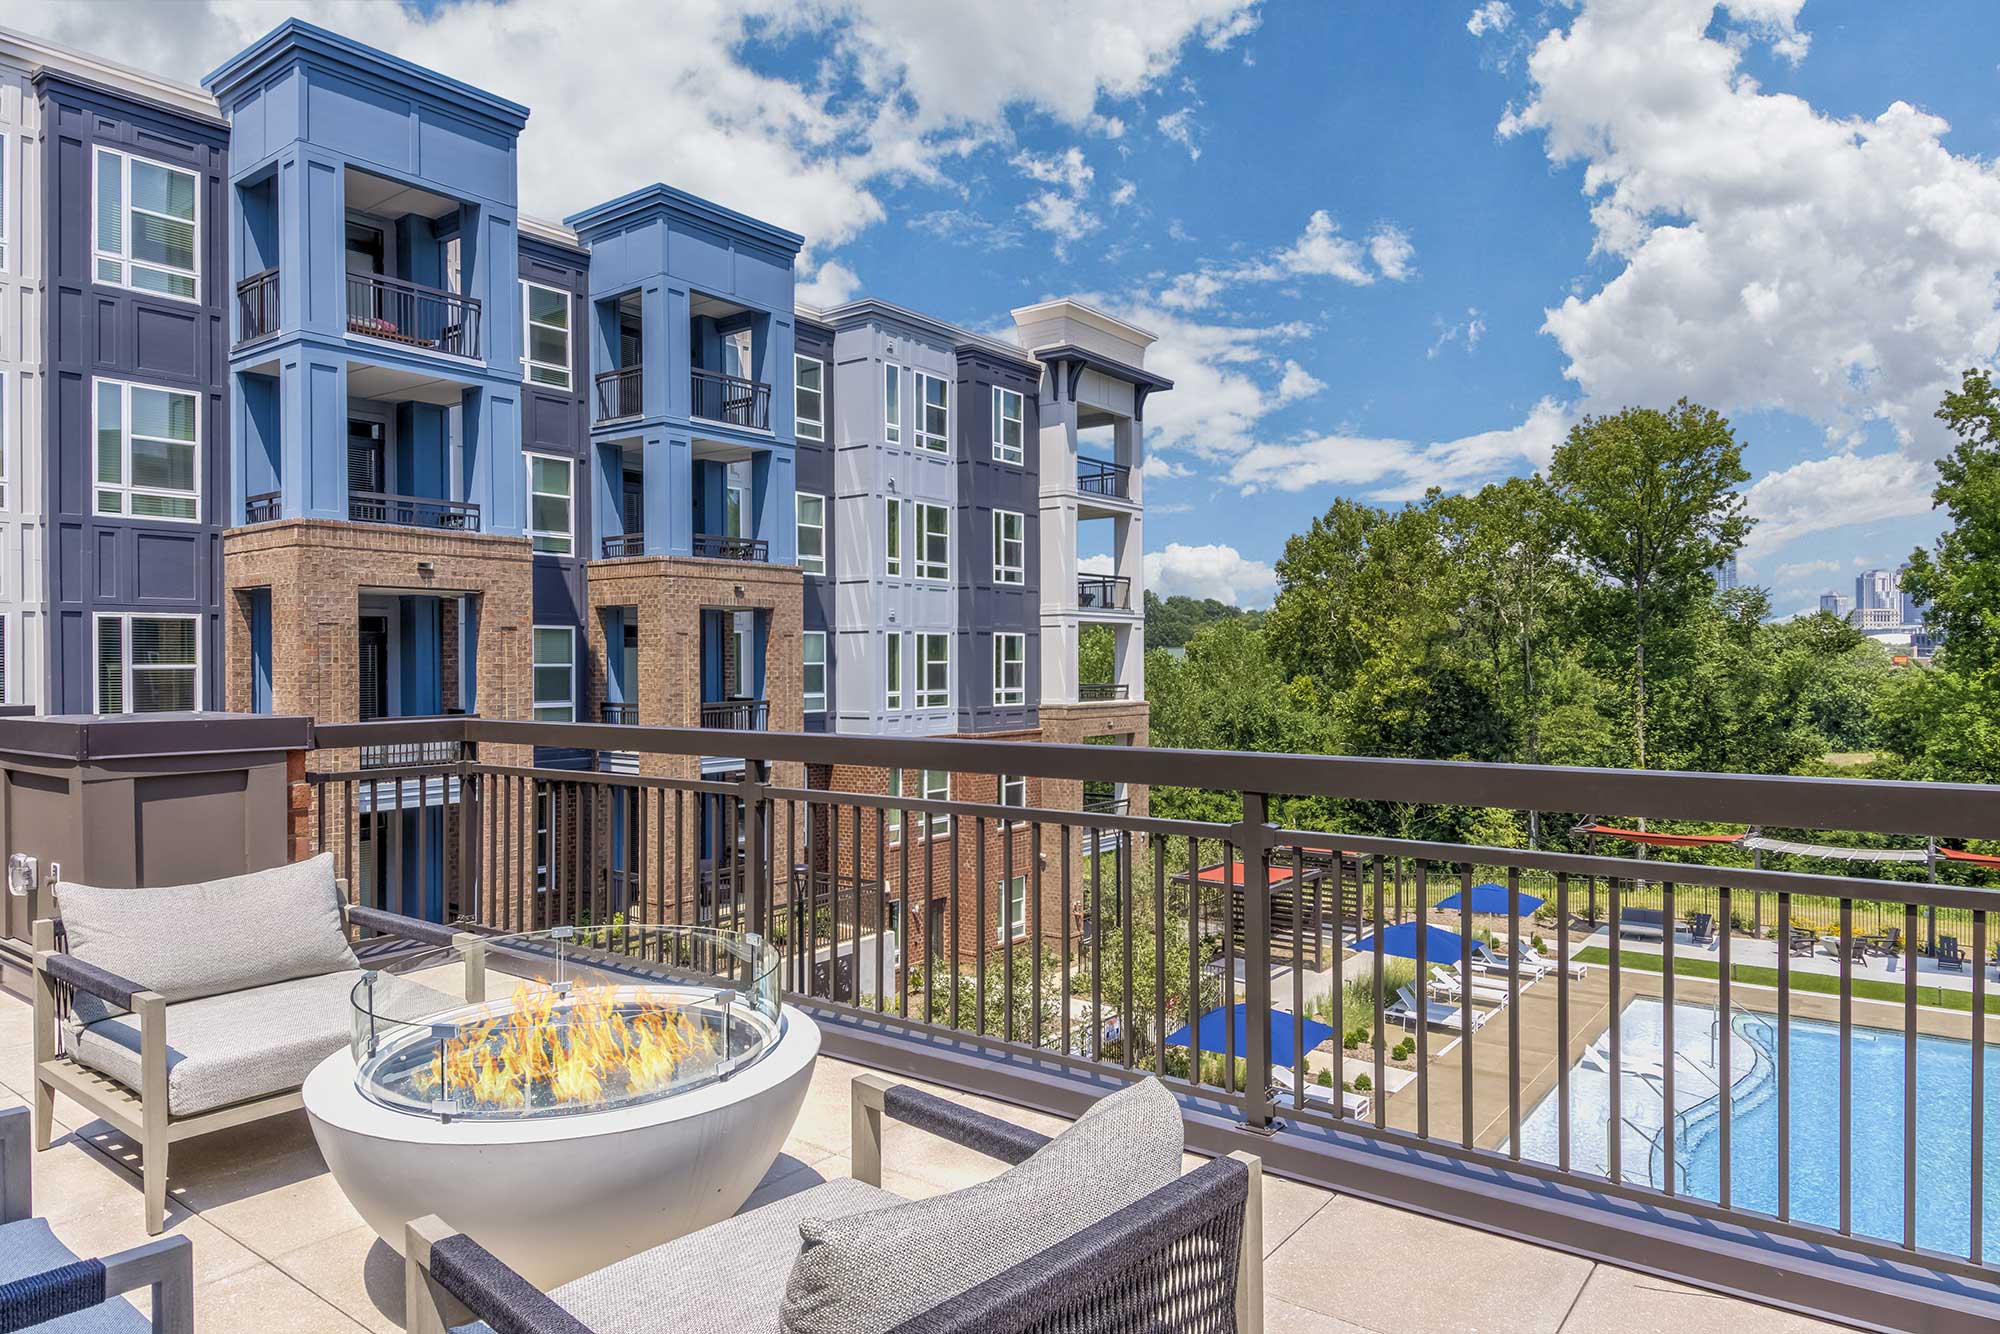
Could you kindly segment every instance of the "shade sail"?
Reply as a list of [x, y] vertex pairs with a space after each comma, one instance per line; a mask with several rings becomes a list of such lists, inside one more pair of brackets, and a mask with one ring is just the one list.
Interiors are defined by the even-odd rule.
[[[1490, 881], [1473, 886], [1470, 892], [1471, 911], [1478, 914], [1505, 915], [1509, 912], [1509, 894], [1505, 886]], [[1546, 900], [1523, 891], [1519, 894], [1520, 914], [1531, 914], [1541, 907]], [[1464, 895], [1463, 891], [1454, 893], [1437, 904], [1439, 910], [1458, 911], [1463, 907]]]

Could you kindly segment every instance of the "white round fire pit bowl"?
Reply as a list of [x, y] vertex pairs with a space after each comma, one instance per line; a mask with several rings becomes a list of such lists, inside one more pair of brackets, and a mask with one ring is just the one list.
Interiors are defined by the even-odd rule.
[[383, 1240], [401, 1253], [406, 1223], [432, 1213], [474, 1239], [543, 1290], [734, 1215], [769, 1170], [801, 1111], [821, 1041], [813, 1019], [789, 1007], [772, 1007], [768, 1044], [756, 1058], [727, 1075], [619, 1105], [559, 1109], [526, 1116], [452, 1116], [410, 1106], [393, 1106], [362, 1091], [369, 1062], [360, 1042], [327, 1058], [307, 1078], [302, 1097], [321, 1154], [350, 1202]]

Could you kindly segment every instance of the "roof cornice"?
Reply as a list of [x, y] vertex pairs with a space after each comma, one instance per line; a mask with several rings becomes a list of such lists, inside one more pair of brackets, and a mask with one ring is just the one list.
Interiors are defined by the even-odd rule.
[[905, 325], [951, 345], [955, 351], [971, 348], [1011, 361], [1029, 370], [1039, 370], [1037, 360], [1016, 346], [963, 328], [926, 314], [877, 298], [863, 296], [821, 311], [805, 308], [816, 322], [837, 329], [872, 322], [887, 322]]
[[40, 39], [10, 29], [0, 28], [0, 59], [10, 60], [37, 72], [48, 72], [82, 80], [106, 90], [155, 103], [172, 110], [215, 122], [222, 119], [216, 100], [202, 89]]
[[656, 216], [684, 218], [701, 224], [744, 235], [794, 256], [804, 245], [804, 236], [661, 183], [652, 183], [564, 218], [565, 224], [574, 229], [586, 245], [595, 235]]

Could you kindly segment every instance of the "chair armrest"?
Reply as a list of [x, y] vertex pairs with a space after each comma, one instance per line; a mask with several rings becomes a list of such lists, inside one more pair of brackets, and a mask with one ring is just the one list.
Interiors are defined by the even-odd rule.
[[35, 966], [57, 981], [101, 999], [120, 1009], [131, 1010], [136, 1008], [136, 998], [149, 990], [139, 984], [67, 953], [38, 952], [35, 957]]
[[0, 1331], [24, 1329], [65, 1316], [93, 1310], [114, 1297], [143, 1288], [151, 1288], [154, 1334], [194, 1334], [192, 1243], [181, 1235], [153, 1241], [101, 1259], [86, 1259], [0, 1285]]
[[474, 1319], [484, 1320], [497, 1334], [591, 1334], [588, 1328], [495, 1256], [433, 1215], [405, 1226], [406, 1328], [409, 1334], [443, 1334]]
[[452, 946], [460, 933], [451, 927], [377, 909], [350, 904], [345, 910], [347, 924], [376, 932], [393, 935], [425, 944], [447, 947]]
[[851, 1096], [852, 1134], [851, 1175], [869, 1185], [880, 1185], [881, 1119], [885, 1115], [1012, 1166], [1023, 1161], [1049, 1142], [1050, 1137], [872, 1073], [854, 1077]]

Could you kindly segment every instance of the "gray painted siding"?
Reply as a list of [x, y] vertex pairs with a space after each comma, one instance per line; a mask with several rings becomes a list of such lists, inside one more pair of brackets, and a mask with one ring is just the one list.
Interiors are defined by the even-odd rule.
[[[46, 305], [45, 502], [48, 519], [47, 570], [51, 608], [45, 708], [56, 713], [94, 710], [94, 617], [102, 611], [192, 613], [202, 617], [200, 703], [211, 708], [222, 701], [221, 536], [228, 499], [228, 391], [227, 129], [46, 71], [35, 80], [42, 102]], [[192, 391], [200, 395], [198, 523], [112, 519], [92, 514], [92, 385], [99, 376]], [[92, 155], [98, 144], [194, 171], [198, 174], [199, 302], [192, 303], [93, 282], [91, 247]]]
[[804, 730], [811, 732], [832, 731], [837, 708], [839, 666], [835, 611], [835, 568], [832, 555], [839, 545], [839, 508], [835, 503], [833, 426], [837, 393], [834, 366], [834, 336], [831, 328], [800, 318], [795, 325], [795, 345], [798, 355], [820, 360], [826, 367], [822, 377], [825, 400], [822, 411], [824, 442], [796, 437], [796, 490], [826, 497], [826, 549], [829, 554], [828, 574], [824, 576], [804, 575], [803, 629], [827, 634], [827, 711], [804, 714]]
[[[1000, 357], [976, 345], [959, 349], [954, 445], [959, 477], [955, 528], [966, 535], [955, 553], [959, 606], [956, 656], [959, 730], [969, 732], [1027, 729], [1037, 726], [1040, 691], [1040, 599], [1039, 484], [1037, 454], [1039, 368]], [[1025, 635], [1026, 686], [1023, 706], [1000, 707], [993, 703], [993, 636], [1000, 631]], [[991, 404], [996, 386], [1021, 393], [1023, 401], [1023, 464], [1013, 465], [994, 459]], [[1024, 515], [1024, 582], [1017, 585], [994, 582], [993, 517], [997, 510]]]
[[0, 63], [0, 172], [4, 172], [4, 194], [0, 194], [0, 226], [4, 226], [6, 263], [0, 267], [0, 450], [4, 450], [5, 494], [0, 503], [0, 632], [4, 634], [4, 703], [39, 705], [44, 693], [46, 595], [42, 449], [43, 229], [38, 209], [41, 198], [40, 101], [32, 86], [29, 63]]

